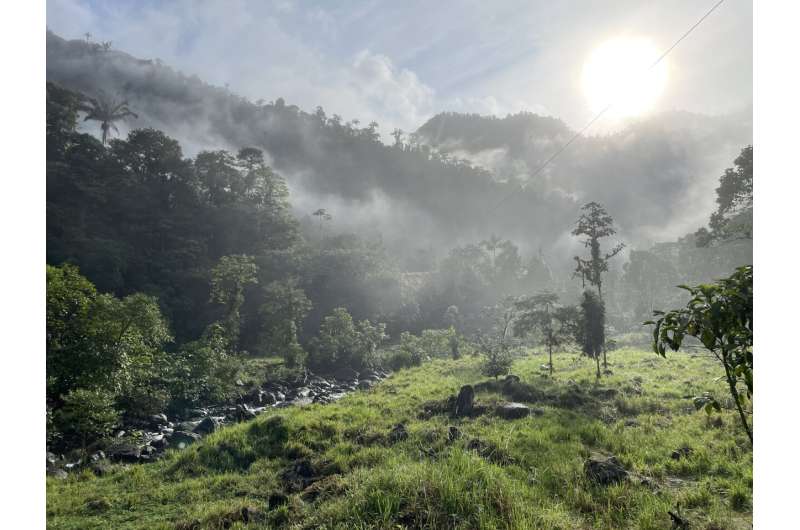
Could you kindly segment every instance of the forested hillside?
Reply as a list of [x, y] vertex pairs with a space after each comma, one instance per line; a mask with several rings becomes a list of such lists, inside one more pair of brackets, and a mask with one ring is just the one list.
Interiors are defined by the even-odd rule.
[[[319, 208], [326, 208], [333, 216], [332, 228], [338, 232], [354, 231], [380, 237], [400, 262], [401, 268], [421, 266], [414, 257], [427, 250], [442, 258], [450, 246], [485, 239], [493, 232], [515, 241], [524, 252], [535, 253], [541, 248], [550, 259], [565, 264], [572, 258], [567, 228], [584, 202], [597, 199], [616, 213], [622, 236], [638, 247], [675, 238], [699, 228], [713, 205], [712, 196], [717, 177], [743, 146], [752, 142], [751, 119], [747, 115], [715, 118], [681, 113], [658, 116], [630, 126], [616, 135], [585, 138], [520, 192], [516, 181], [527, 181], [537, 166], [574, 133], [557, 119], [524, 113], [502, 119], [450, 114], [437, 115], [417, 131], [382, 131], [377, 123], [365, 124], [317, 109], [300, 109], [277, 95], [265, 95], [265, 100], [250, 102], [221, 87], [213, 87], [155, 60], [135, 58], [121, 51], [79, 40], [67, 41], [50, 32], [47, 37], [47, 79], [88, 95], [105, 94], [128, 101], [139, 117], [122, 125], [127, 128], [154, 127], [177, 139], [193, 154], [202, 150], [224, 148], [234, 152], [243, 147], [257, 147], [264, 152], [270, 166], [283, 175], [293, 192], [293, 205], [300, 221]], [[511, 196], [501, 209], [495, 205]]]
[[[626, 125], [616, 133], [584, 137], [546, 169], [540, 165], [576, 134], [561, 120], [525, 112], [504, 117], [439, 113], [413, 132], [381, 133], [379, 125], [296, 107], [281, 99], [252, 102], [153, 60], [135, 58], [106, 44], [63, 39], [47, 31], [47, 315], [48, 522], [55, 528], [126, 527], [190, 528], [293, 527], [530, 528], [665, 528], [667, 513], [677, 523], [702, 522], [707, 529], [745, 527], [751, 518], [752, 476], [752, 253], [753, 153], [750, 117], [668, 113]], [[672, 358], [681, 348], [692, 356]]]

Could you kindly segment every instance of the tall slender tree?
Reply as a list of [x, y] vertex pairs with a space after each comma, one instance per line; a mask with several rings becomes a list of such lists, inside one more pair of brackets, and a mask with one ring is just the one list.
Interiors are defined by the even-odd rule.
[[585, 236], [584, 246], [589, 249], [590, 254], [588, 259], [584, 259], [578, 256], [573, 257], [577, 263], [574, 275], [581, 277], [584, 288], [586, 282], [597, 288], [598, 294], [602, 300], [602, 274], [608, 271], [608, 261], [615, 256], [625, 247], [624, 243], [619, 243], [608, 252], [601, 253], [600, 239], [613, 235], [617, 232], [613, 225], [613, 219], [599, 203], [590, 202], [582, 207], [582, 213], [577, 222], [576, 228], [571, 233], [575, 236]]
[[[604, 253], [601, 250], [600, 239], [614, 235], [616, 231], [613, 225], [613, 219], [607, 212], [603, 206], [593, 200], [582, 207], [582, 213], [577, 222], [576, 228], [572, 231], [572, 235], [586, 237], [583, 241], [585, 247], [589, 249], [589, 259], [584, 259], [575, 255], [576, 267], [573, 276], [580, 276], [583, 288], [587, 282], [596, 288], [600, 302], [603, 303], [602, 285], [603, 281], [603, 273], [608, 272], [608, 261], [615, 256], [625, 247], [625, 243], [619, 243], [609, 251]], [[602, 346], [604, 368], [607, 368], [606, 349]]]

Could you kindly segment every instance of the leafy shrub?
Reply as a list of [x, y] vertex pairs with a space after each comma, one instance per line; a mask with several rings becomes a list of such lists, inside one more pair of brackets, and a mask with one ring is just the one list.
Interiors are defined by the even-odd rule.
[[85, 448], [89, 444], [110, 434], [114, 427], [119, 423], [120, 415], [114, 406], [114, 397], [111, 393], [101, 390], [75, 389], [63, 397], [63, 406], [54, 413], [53, 422], [57, 430], [63, 434], [65, 441], [74, 445], [79, 445]]
[[501, 345], [488, 348], [483, 352], [485, 357], [481, 367], [481, 371], [484, 375], [497, 378], [501, 375], [508, 374], [513, 363], [511, 351]]
[[225, 329], [219, 324], [213, 324], [207, 328], [201, 339], [185, 344], [174, 357], [167, 380], [172, 396], [171, 411], [178, 412], [197, 405], [224, 402], [233, 396], [238, 363], [225, 351], [228, 344]]
[[384, 365], [393, 370], [398, 370], [403, 368], [407, 368], [421, 365], [421, 358], [408, 350], [401, 348], [393, 348], [384, 359]]
[[373, 324], [368, 320], [361, 321], [356, 324], [346, 309], [341, 307], [333, 310], [334, 311], [323, 319], [318, 336], [311, 340], [311, 353], [307, 362], [311, 368], [322, 371], [327, 371], [343, 366], [348, 366], [359, 370], [373, 366], [377, 360], [377, 348], [388, 337], [385, 333], [385, 324], [381, 323]]

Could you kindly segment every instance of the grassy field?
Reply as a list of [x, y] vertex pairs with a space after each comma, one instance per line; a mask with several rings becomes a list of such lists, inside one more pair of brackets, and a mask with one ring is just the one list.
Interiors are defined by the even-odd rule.
[[[610, 353], [612, 374], [595, 383], [593, 361], [566, 353], [555, 356], [555, 377], [546, 377], [539, 365], [546, 361], [540, 355], [516, 361], [512, 370], [523, 381], [512, 396], [486, 391], [475, 394], [478, 405], [523, 398], [539, 413], [520, 420], [504, 420], [489, 414], [459, 420], [436, 412], [436, 404], [456, 393], [462, 385], [482, 382], [478, 359], [440, 360], [399, 372], [371, 390], [350, 395], [335, 404], [275, 410], [252, 421], [222, 429], [197, 445], [152, 464], [116, 468], [100, 478], [87, 471], [64, 480], [47, 478], [47, 527], [55, 529], [124, 528], [460, 528], [631, 529], [671, 528], [668, 509], [689, 520], [693, 529], [751, 528], [752, 524], [752, 449], [732, 410], [724, 410], [718, 421], [694, 410], [690, 397], [707, 390], [726, 396], [718, 367], [706, 356], [678, 353], [665, 360], [648, 351], [624, 350]], [[604, 487], [588, 481], [582, 466], [591, 453], [612, 454], [637, 478]], [[391, 435], [397, 423], [404, 423], [408, 437]], [[672, 459], [674, 449], [690, 447], [689, 455]], [[447, 435], [454, 425], [462, 435], [453, 440]]]

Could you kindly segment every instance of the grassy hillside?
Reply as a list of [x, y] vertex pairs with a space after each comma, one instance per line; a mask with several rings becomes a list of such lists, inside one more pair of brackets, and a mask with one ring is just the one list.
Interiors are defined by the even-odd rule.
[[[707, 390], [726, 395], [713, 360], [701, 355], [677, 354], [666, 361], [644, 351], [626, 350], [611, 353], [613, 374], [595, 384], [592, 361], [566, 353], [555, 356], [556, 375], [549, 379], [540, 371], [541, 355], [517, 361], [512, 369], [522, 382], [476, 391], [476, 405], [488, 405], [487, 413], [457, 420], [438, 410], [462, 385], [482, 382], [477, 360], [435, 361], [414, 369], [401, 371], [371, 390], [352, 394], [334, 404], [275, 410], [252, 421], [222, 429], [198, 444], [152, 464], [113, 468], [100, 478], [87, 471], [62, 481], [47, 478], [47, 526], [54, 529], [125, 528], [562, 528], [671, 528], [668, 509], [689, 520], [692, 528], [750, 528], [752, 519], [752, 451], [731, 410], [724, 410], [720, 421], [695, 412], [689, 397]], [[631, 474], [625, 482], [605, 487], [591, 482], [584, 473], [584, 461], [593, 453], [615, 456]], [[507, 421], [492, 414], [494, 404], [505, 400], [526, 402], [535, 412], [528, 418]], [[683, 446], [688, 454], [672, 455]]]

